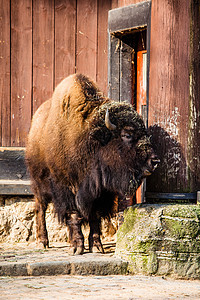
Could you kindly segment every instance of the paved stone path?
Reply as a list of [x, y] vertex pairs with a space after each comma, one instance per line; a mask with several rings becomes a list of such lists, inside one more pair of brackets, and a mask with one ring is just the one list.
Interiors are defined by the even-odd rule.
[[[104, 255], [95, 253], [86, 253], [80, 256], [70, 256], [68, 253], [69, 247], [65, 244], [54, 243], [48, 250], [36, 250], [34, 244], [0, 244], [0, 300], [38, 299], [43, 300], [60, 299], [109, 300], [113, 300], [162, 299], [166, 300], [169, 299], [200, 299], [200, 280], [176, 280], [169, 278], [150, 276], [112, 275], [115, 274], [123, 274], [118, 266], [121, 266], [121, 261], [118, 262], [114, 255], [115, 244], [111, 243], [104, 244], [106, 252]], [[29, 267], [29, 276], [20, 275], [23, 270], [23, 266]], [[70, 262], [70, 273], [63, 272], [64, 268]], [[7, 270], [8, 274], [3, 275], [3, 270]], [[69, 275], [59, 275], [61, 274], [71, 274]], [[81, 277], [79, 274], [85, 274]]]
[[35, 299], [33, 300], [42, 299], [48, 300], [55, 299], [70, 299], [107, 300], [129, 300], [146, 299], [150, 300], [163, 299], [193, 299], [200, 300], [200, 281], [190, 281], [180, 280], [164, 279], [160, 277], [140, 276], [125, 276], [121, 275], [107, 276], [79, 276], [59, 275], [57, 276], [29, 277], [6, 277], [0, 278], [0, 299], [5, 300], [10, 299], [14, 300], [25, 299]]
[[128, 263], [114, 256], [115, 243], [108, 243], [104, 244], [105, 254], [97, 253], [88, 253], [88, 246], [82, 255], [69, 255], [70, 247], [65, 243], [56, 243], [48, 249], [36, 250], [36, 245], [32, 243], [29, 245], [20, 243], [11, 245], [5, 244], [0, 244], [0, 276], [39, 276], [64, 275], [68, 274], [73, 275], [115, 275], [126, 274]]

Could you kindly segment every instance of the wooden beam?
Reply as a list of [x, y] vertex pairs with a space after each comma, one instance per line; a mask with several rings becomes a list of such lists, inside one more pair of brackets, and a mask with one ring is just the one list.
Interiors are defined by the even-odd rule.
[[26, 195], [30, 196], [33, 195], [31, 188], [30, 180], [0, 180], [0, 195]]
[[25, 148], [14, 148], [8, 148], [0, 147], [0, 180], [17, 180], [21, 179], [25, 180], [29, 179], [29, 177], [25, 164]]
[[0, 195], [33, 195], [31, 189], [31, 185], [29, 175], [25, 163], [25, 148], [14, 148], [10, 147], [8, 148], [4, 147], [0, 147]]
[[109, 32], [116, 32], [128, 30], [134, 28], [138, 28], [142, 27], [147, 26], [149, 21], [150, 9], [151, 1], [148, 1], [136, 4], [135, 4], [128, 6], [114, 9], [110, 11], [108, 16]]
[[197, 193], [158, 193], [150, 192], [146, 192], [145, 195], [147, 199], [163, 199], [168, 200], [166, 199], [175, 200], [196, 200], [197, 198]]

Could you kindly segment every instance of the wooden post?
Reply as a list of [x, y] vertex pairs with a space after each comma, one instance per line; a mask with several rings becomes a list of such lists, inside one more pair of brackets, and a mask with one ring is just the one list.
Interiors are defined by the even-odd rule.
[[189, 113], [189, 119], [188, 156], [188, 166], [190, 173], [191, 190], [195, 191], [200, 190], [200, 128], [200, 118], [199, 114], [200, 110], [200, 51], [199, 47], [200, 39], [200, 0], [191, 0], [190, 3], [190, 68], [189, 72], [190, 82]]

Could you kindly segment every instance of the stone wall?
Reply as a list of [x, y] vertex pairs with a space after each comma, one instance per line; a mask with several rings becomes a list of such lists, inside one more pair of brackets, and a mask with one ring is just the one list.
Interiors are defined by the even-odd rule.
[[128, 209], [124, 214], [124, 222], [119, 229], [117, 234], [116, 255], [128, 261], [129, 263], [129, 272], [138, 274], [139, 273], [145, 274], [168, 275], [185, 278], [200, 278], [200, 206], [198, 205], [151, 205], [136, 205]]
[[[35, 204], [33, 198], [23, 197], [0, 197], [0, 243], [33, 242], [35, 241], [35, 215], [34, 210]], [[49, 204], [46, 214], [46, 218], [47, 228], [49, 238], [49, 242], [66, 242], [68, 239], [68, 233], [65, 225], [59, 223], [54, 213], [53, 206], [52, 204]], [[106, 220], [102, 221], [102, 235], [103, 241], [115, 240], [115, 234], [117, 230], [117, 221], [115, 217], [109, 222]], [[86, 225], [83, 229], [84, 236], [87, 238], [89, 229]]]

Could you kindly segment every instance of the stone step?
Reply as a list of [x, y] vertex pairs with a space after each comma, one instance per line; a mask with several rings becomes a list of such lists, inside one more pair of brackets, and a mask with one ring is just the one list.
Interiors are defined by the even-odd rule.
[[87, 253], [80, 256], [75, 256], [67, 257], [67, 259], [57, 260], [53, 261], [53, 260], [30, 262], [26, 262], [25, 260], [13, 262], [4, 262], [0, 263], [0, 276], [40, 276], [63, 275], [119, 275], [123, 275], [127, 274], [128, 263], [116, 257], [105, 254], [97, 254]]

